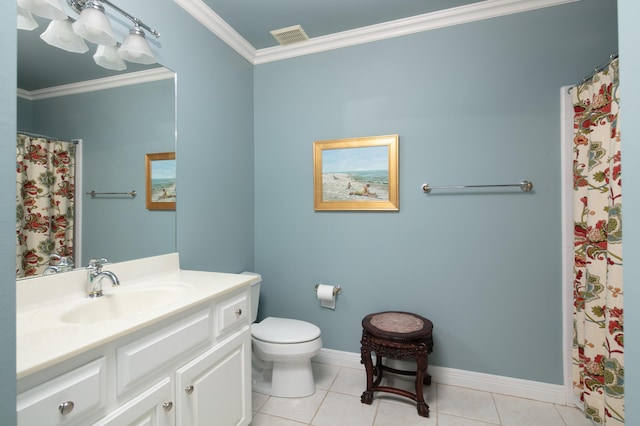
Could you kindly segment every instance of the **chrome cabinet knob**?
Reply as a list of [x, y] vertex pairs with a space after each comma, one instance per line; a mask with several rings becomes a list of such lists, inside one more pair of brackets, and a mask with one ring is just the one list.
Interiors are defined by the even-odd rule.
[[62, 403], [57, 407], [62, 415], [66, 415], [72, 412], [74, 408], [74, 403], [71, 401], [67, 401]]
[[163, 402], [162, 408], [167, 412], [171, 410], [173, 406], [173, 403], [171, 402], [165, 402], [164, 404]]
[[186, 386], [184, 389], [187, 394], [190, 395], [192, 394], [194, 390], [194, 386], [192, 385], [188, 385], [190, 386]]
[[238, 308], [235, 312], [235, 313], [238, 317], [242, 315], [242, 309]]

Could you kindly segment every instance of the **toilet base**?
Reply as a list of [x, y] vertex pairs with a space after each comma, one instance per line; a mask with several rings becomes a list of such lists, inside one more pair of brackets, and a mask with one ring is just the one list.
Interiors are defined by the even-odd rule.
[[260, 393], [278, 397], [287, 397], [292, 398], [309, 396], [315, 394], [315, 386], [310, 359], [305, 360], [300, 360], [281, 362], [276, 361], [269, 363], [263, 361], [262, 363], [267, 365], [271, 363], [271, 368], [259, 368], [254, 365], [252, 376], [253, 390]]

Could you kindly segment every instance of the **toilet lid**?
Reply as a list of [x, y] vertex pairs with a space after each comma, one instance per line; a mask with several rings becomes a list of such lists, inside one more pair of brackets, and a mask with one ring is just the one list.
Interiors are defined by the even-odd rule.
[[320, 337], [321, 331], [316, 325], [303, 321], [294, 319], [269, 317], [260, 322], [252, 324], [251, 329], [252, 337], [262, 341], [276, 343], [300, 343], [310, 341]]

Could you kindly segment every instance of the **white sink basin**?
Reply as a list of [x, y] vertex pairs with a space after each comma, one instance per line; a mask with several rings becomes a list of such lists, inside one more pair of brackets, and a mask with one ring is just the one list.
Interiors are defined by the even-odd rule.
[[182, 297], [189, 287], [181, 285], [173, 286], [151, 286], [146, 288], [128, 289], [121, 287], [115, 289], [111, 292], [95, 299], [86, 299], [83, 303], [63, 312], [60, 318], [63, 322], [76, 324], [81, 323], [94, 323], [119, 319], [145, 313], [173, 303]]

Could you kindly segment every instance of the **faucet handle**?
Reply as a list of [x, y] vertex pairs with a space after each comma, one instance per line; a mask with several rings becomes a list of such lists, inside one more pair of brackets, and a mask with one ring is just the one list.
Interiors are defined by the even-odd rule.
[[59, 256], [58, 266], [63, 267], [69, 268], [73, 268], [74, 264], [73, 263], [73, 258], [70, 256]]
[[88, 266], [86, 267], [89, 269], [93, 269], [100, 273], [101, 270], [103, 265], [107, 263], [109, 261], [105, 258], [102, 258], [98, 259], [91, 259]]

